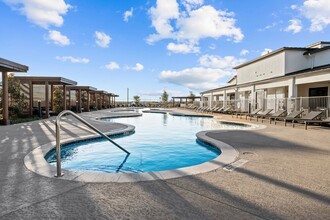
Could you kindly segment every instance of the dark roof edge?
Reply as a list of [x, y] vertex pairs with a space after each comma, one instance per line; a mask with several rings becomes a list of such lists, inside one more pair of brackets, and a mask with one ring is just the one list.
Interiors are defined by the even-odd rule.
[[256, 83], [261, 83], [263, 82], [277, 79], [284, 78], [297, 75], [309, 73], [323, 70], [330, 69], [330, 64], [326, 64], [328, 65], [319, 66], [312, 69], [308, 68], [308, 69], [301, 70], [289, 73], [285, 74], [287, 75], [272, 78], [270, 79], [266, 79], [258, 81], [253, 82], [249, 82], [238, 85], [233, 85], [229, 86], [219, 87], [214, 89], [201, 92], [200, 94], [210, 93], [210, 92], [219, 90], [220, 89], [224, 89], [229, 88], [231, 87], [236, 88], [240, 86], [243, 86], [247, 84]]
[[1, 58], [0, 59], [0, 66], [2, 66], [6, 68], [14, 70], [12, 71], [15, 72], [27, 72], [29, 69], [29, 67], [25, 65], [20, 64], [12, 61]]
[[326, 50], [330, 49], [330, 46], [326, 46], [322, 48], [316, 48], [310, 51], [306, 51], [303, 55], [309, 55], [313, 54]]
[[294, 47], [284, 47], [280, 48], [269, 53], [256, 58], [244, 63], [234, 67], [233, 69], [237, 69], [248, 65], [255, 62], [263, 59], [277, 54], [286, 50], [299, 50], [306, 51], [312, 50], [314, 49], [310, 48]]

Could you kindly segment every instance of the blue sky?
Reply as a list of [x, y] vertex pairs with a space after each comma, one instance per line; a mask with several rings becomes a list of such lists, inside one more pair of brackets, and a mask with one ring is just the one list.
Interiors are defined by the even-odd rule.
[[320, 41], [330, 41], [330, 0], [222, 0], [100, 0], [96, 1], [78, 0], [4, 0], [0, 2], [1, 50], [1, 57], [30, 66], [29, 75], [61, 76], [77, 81], [79, 85], [88, 85], [120, 95], [120, 99], [126, 99], [126, 88], [130, 89], [130, 96], [140, 95], [143, 100], [158, 99], [164, 89], [172, 95], [188, 95], [190, 90], [197, 94], [201, 91], [224, 85], [235, 73], [231, 67], [259, 56], [265, 51], [277, 49], [284, 46], [305, 46]]

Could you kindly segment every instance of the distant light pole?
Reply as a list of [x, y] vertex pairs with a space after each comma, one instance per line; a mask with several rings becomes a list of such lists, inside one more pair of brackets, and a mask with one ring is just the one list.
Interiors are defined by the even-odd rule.
[[129, 88], [127, 88], [127, 107], [129, 107]]

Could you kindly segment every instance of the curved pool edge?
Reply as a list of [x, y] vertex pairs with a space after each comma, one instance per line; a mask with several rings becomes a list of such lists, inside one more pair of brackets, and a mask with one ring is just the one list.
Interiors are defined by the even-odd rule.
[[125, 118], [136, 117], [140, 117], [144, 114], [138, 113], [120, 113], [119, 115], [117, 111], [115, 115], [113, 115], [103, 116], [94, 118], [92, 119], [102, 122], [110, 123], [107, 121], [101, 120], [104, 119], [110, 119]]
[[[56, 173], [56, 167], [49, 164], [45, 159], [46, 154], [55, 147], [55, 141], [36, 148], [24, 157], [24, 163], [27, 169], [42, 176], [52, 178], [64, 180], [76, 181], [90, 183], [118, 182], [134, 182], [158, 180], [163, 180], [204, 173], [220, 168], [236, 160], [238, 153], [233, 147], [223, 142], [211, 138], [205, 135], [209, 132], [213, 132], [212, 131], [202, 131], [197, 133], [196, 135], [198, 139], [220, 149], [222, 153], [214, 159], [201, 164], [177, 169], [153, 172], [135, 173], [103, 173], [91, 172], [62, 170], [65, 176], [58, 178], [54, 176]], [[61, 144], [66, 144], [74, 142], [86, 140], [98, 137], [94, 135], [88, 135], [78, 139], [74, 138], [67, 139]], [[132, 131], [136, 128], [133, 126], [128, 126], [127, 128], [120, 131], [114, 131], [105, 133], [108, 135], [124, 134]]]
[[177, 116], [192, 117], [201, 117], [210, 118], [214, 118], [214, 116], [205, 114], [193, 114], [189, 113], [173, 112], [168, 113], [173, 116]]

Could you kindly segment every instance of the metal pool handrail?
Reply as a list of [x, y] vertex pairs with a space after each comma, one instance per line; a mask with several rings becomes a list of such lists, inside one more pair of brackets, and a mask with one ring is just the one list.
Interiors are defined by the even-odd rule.
[[113, 144], [122, 150], [129, 155], [130, 153], [125, 149], [115, 142], [105, 134], [103, 133], [85, 120], [73, 112], [68, 110], [65, 110], [58, 114], [58, 115], [55, 122], [56, 130], [56, 152], [57, 162], [56, 160], [57, 168], [57, 174], [54, 176], [59, 177], [60, 177], [64, 175], [61, 171], [61, 160], [60, 141], [60, 123], [62, 116], [67, 115], [71, 115], [94, 131], [100, 135], [105, 138]]

